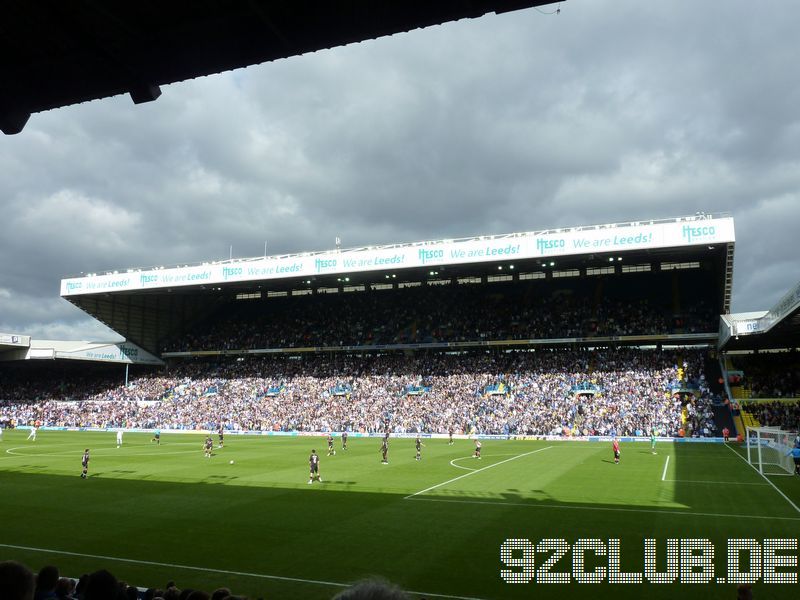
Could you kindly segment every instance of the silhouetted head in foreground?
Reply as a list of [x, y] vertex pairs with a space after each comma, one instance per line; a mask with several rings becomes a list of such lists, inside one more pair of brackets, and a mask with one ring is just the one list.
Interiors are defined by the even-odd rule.
[[410, 597], [398, 587], [386, 581], [375, 579], [361, 581], [336, 595], [333, 600], [410, 600]]

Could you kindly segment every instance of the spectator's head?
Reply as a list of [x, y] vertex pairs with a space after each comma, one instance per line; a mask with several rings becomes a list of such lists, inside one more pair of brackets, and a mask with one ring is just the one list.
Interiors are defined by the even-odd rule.
[[116, 598], [118, 589], [118, 584], [116, 579], [108, 570], [99, 570], [89, 575], [83, 598], [85, 600], [107, 600]]
[[50, 565], [42, 567], [38, 573], [36, 579], [36, 592], [49, 592], [54, 591], [59, 579], [59, 572], [57, 567]]
[[210, 600], [211, 596], [207, 593], [199, 590], [194, 590], [187, 598], [187, 600]]
[[3, 590], [3, 598], [9, 600], [32, 600], [34, 591], [34, 577], [32, 572], [25, 566], [15, 561], [0, 562], [0, 590]]
[[231, 595], [230, 589], [222, 587], [218, 589], [213, 592], [211, 596], [211, 600], [221, 600], [226, 597]]
[[69, 578], [63, 577], [58, 580], [55, 589], [55, 593], [58, 598], [62, 599], [71, 597], [75, 589], [75, 582]]
[[164, 600], [180, 600], [181, 596], [181, 590], [173, 585], [165, 590], [163, 596]]
[[409, 600], [409, 596], [398, 587], [388, 582], [380, 580], [366, 580], [357, 583], [351, 587], [341, 592], [334, 597], [334, 600]]
[[75, 587], [74, 591], [76, 595], [82, 598], [85, 592], [86, 586], [88, 584], [89, 574], [83, 574], [79, 579]]
[[753, 600], [752, 588], [750, 584], [739, 584], [737, 588], [737, 600]]

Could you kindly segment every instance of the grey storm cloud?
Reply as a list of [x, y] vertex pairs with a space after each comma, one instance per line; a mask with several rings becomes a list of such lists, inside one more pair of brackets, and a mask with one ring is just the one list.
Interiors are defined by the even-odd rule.
[[22, 134], [0, 138], [0, 214], [5, 232], [0, 239], [0, 330], [46, 337], [106, 339], [112, 335], [57, 295], [60, 278], [82, 272], [198, 261], [238, 256], [277, 253], [331, 248], [336, 235], [352, 246], [668, 217], [703, 211], [734, 215], [737, 239], [733, 310], [768, 309], [800, 276], [795, 239], [800, 210], [800, 86], [794, 76], [800, 4], [783, 2], [706, 1], [568, 0], [559, 15], [546, 15], [552, 6], [461, 21], [167, 86], [158, 101], [136, 107], [124, 96], [34, 115]]

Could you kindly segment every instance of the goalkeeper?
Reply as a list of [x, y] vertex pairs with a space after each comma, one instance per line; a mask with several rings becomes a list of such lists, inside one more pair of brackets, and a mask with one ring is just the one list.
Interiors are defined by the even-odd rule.
[[793, 457], [795, 468], [795, 474], [800, 476], [800, 446], [796, 446], [789, 450], [786, 455], [787, 456], [791, 455]]

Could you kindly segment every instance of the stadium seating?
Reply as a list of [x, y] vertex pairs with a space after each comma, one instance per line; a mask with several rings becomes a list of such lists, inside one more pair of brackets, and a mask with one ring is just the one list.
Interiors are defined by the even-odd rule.
[[[40, 423], [50, 426], [215, 429], [221, 425], [232, 430], [343, 431], [445, 432], [452, 428], [459, 432], [510, 435], [645, 435], [654, 429], [666, 435], [675, 435], [682, 428], [698, 435], [712, 435], [716, 429], [709, 405], [711, 398], [703, 373], [703, 353], [697, 350], [663, 352], [629, 349], [610, 350], [560, 350], [475, 352], [467, 354], [343, 354], [270, 355], [208, 362], [190, 361], [175, 364], [168, 373], [158, 372], [132, 379], [131, 385], [92, 386], [83, 391], [75, 384], [37, 382], [28, 398], [11, 379], [0, 384], [1, 412], [18, 424]], [[8, 390], [16, 391], [9, 400]]]
[[250, 298], [225, 304], [213, 315], [164, 345], [164, 351], [222, 350], [334, 346], [367, 346], [381, 344], [419, 344], [442, 342], [646, 335], [681, 333], [716, 332], [718, 319], [709, 302], [700, 297], [694, 298], [689, 309], [680, 310], [674, 301], [661, 300], [652, 290], [665, 289], [670, 285], [664, 274], [639, 273], [636, 286], [616, 280], [578, 281], [568, 283], [538, 282], [514, 282], [465, 285], [455, 283], [390, 290], [268, 298]]

